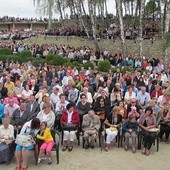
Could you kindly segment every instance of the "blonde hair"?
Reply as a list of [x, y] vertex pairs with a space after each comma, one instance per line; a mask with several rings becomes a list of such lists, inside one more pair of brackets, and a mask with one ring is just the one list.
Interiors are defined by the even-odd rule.
[[122, 109], [118, 106], [115, 106], [114, 108], [113, 106], [112, 113], [118, 112]]

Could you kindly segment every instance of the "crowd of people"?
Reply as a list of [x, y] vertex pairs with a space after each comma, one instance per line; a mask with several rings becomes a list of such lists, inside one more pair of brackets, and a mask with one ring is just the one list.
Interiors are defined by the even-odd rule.
[[[77, 68], [60, 66], [59, 68], [52, 65], [45, 64], [35, 68], [30, 62], [20, 64], [12, 62], [1, 63], [0, 86], [0, 97], [1, 101], [0, 108], [0, 120], [2, 124], [0, 127], [0, 155], [0, 163], [4, 163], [9, 164], [15, 147], [16, 166], [16, 170], [26, 170], [28, 165], [28, 159], [31, 151], [34, 147], [37, 141], [40, 150], [38, 158], [38, 164], [42, 163], [44, 152], [46, 152], [47, 159], [50, 166], [52, 162], [51, 151], [55, 143], [50, 130], [55, 129], [63, 132], [63, 152], [67, 150], [71, 152], [73, 149], [75, 137], [77, 133], [81, 134], [84, 141], [84, 149], [90, 148], [94, 149], [96, 140], [102, 130], [105, 134], [104, 150], [108, 152], [113, 142], [118, 135], [123, 135], [125, 139], [124, 146], [125, 152], [131, 148], [133, 153], [136, 153], [137, 137], [139, 133], [143, 136], [143, 147], [142, 154], [148, 156], [157, 135], [159, 135], [161, 141], [169, 142], [170, 124], [170, 69], [164, 67], [162, 60], [154, 59], [140, 61], [141, 60], [130, 57], [123, 60], [121, 55], [115, 55], [106, 50], [101, 53], [97, 53], [88, 47], [84, 47], [77, 49], [65, 45], [58, 47], [54, 45], [32, 46], [32, 47], [13, 44], [12, 49], [19, 52], [27, 48], [34, 53], [38, 49], [43, 49], [42, 53], [49, 52], [53, 52], [69, 58], [72, 52], [74, 55], [76, 52], [82, 54], [84, 60], [90, 60], [94, 57], [97, 57], [110, 60], [112, 66], [118, 65], [123, 66], [127, 65], [133, 67], [135, 71], [133, 74], [129, 71], [122, 73], [118, 67], [115, 72], [102, 73], [96, 66], [93, 71], [92, 68], [77, 70]], [[25, 136], [32, 137], [25, 144], [21, 143], [21, 138], [25, 140]], [[132, 143], [129, 142], [129, 138], [132, 138]], [[141, 69], [145, 71], [140, 72]]]

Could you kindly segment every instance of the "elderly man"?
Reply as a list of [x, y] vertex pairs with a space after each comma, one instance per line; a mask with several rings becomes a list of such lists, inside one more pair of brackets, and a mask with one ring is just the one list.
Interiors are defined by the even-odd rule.
[[150, 95], [147, 91], [146, 93], [146, 86], [145, 88], [144, 86], [140, 88], [142, 89], [138, 92], [137, 97], [138, 103], [142, 108], [143, 109], [147, 106], [149, 101], [150, 101]]
[[100, 120], [98, 116], [94, 114], [96, 113], [92, 110], [91, 110], [88, 112], [89, 113], [83, 116], [83, 120], [82, 127], [83, 125], [84, 137], [83, 135], [85, 142], [85, 149], [88, 149], [90, 146], [93, 150], [94, 149], [94, 145], [95, 139], [96, 139], [98, 135], [98, 131], [100, 127]]
[[4, 109], [4, 113], [5, 117], [11, 117], [14, 111], [19, 108], [19, 105], [13, 102], [15, 101], [13, 99], [9, 99], [8, 102], [9, 103], [5, 105]]
[[20, 130], [24, 124], [28, 121], [29, 112], [30, 111], [26, 110], [26, 103], [25, 101], [21, 101], [20, 103], [20, 107], [14, 111], [11, 117], [11, 124], [14, 126], [17, 131], [21, 131]]

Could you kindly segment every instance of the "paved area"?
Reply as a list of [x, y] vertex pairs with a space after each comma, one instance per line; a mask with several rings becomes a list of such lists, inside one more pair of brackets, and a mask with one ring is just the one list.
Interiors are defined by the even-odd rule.
[[[35, 165], [33, 153], [31, 153], [31, 156], [29, 162], [29, 166], [28, 170], [38, 170], [36, 169], [45, 170], [109, 170], [113, 169], [124, 170], [170, 170], [170, 144], [160, 143], [160, 148], [159, 152], [156, 152], [156, 148], [157, 147], [153, 146], [151, 155], [149, 156], [144, 156], [142, 155], [140, 150], [137, 150], [136, 154], [132, 154], [130, 150], [126, 152], [123, 148], [117, 148], [117, 144], [112, 146], [110, 151], [106, 153], [103, 149], [102, 153], [101, 151], [97, 146], [93, 151], [92, 149], [86, 150], [82, 149], [82, 145], [78, 147], [75, 143], [75, 146], [72, 152], [67, 152], [69, 151], [62, 152], [60, 147], [60, 163], [57, 165], [55, 157], [55, 152], [53, 152], [53, 164], [49, 166], [45, 161], [40, 164], [41, 165], [35, 166]], [[4, 165], [0, 165], [0, 170], [14, 170], [15, 168], [15, 158], [9, 166]]]

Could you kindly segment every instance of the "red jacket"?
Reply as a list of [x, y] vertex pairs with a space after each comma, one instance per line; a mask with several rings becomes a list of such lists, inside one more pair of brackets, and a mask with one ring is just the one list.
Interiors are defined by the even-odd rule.
[[[74, 124], [78, 124], [80, 120], [78, 112], [75, 108], [73, 111], [71, 123]], [[68, 122], [68, 116], [67, 111], [64, 111], [62, 114], [62, 116], [60, 120], [61, 125], [63, 125], [63, 124]]]
[[[152, 91], [151, 95], [151, 99], [155, 98], [156, 96], [156, 90], [155, 90], [153, 91]], [[158, 91], [157, 92], [157, 98], [162, 95], [163, 95], [162, 91], [160, 90]]]

